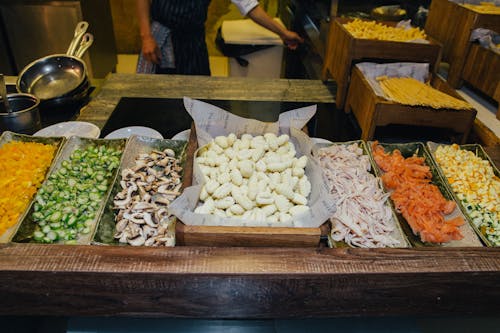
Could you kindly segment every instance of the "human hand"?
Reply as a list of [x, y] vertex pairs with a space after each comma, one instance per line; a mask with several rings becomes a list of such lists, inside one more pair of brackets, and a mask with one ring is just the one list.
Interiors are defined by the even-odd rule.
[[161, 53], [159, 48], [156, 42], [152, 36], [148, 36], [150, 37], [144, 37], [142, 40], [142, 52], [144, 56], [145, 59], [153, 63], [158, 64], [160, 63], [161, 57]]
[[297, 45], [304, 42], [304, 40], [298, 34], [292, 31], [288, 30], [287, 30], [280, 36], [284, 43], [289, 49], [294, 50], [299, 46]]

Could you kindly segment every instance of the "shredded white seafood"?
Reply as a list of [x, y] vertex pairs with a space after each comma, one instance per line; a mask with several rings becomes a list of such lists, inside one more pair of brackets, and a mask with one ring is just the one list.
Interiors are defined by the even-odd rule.
[[389, 194], [384, 193], [377, 178], [369, 172], [371, 167], [369, 158], [358, 145], [356, 143], [349, 145], [335, 145], [319, 150], [320, 163], [329, 181], [330, 190], [337, 201], [337, 211], [330, 219], [332, 226], [331, 236], [334, 241], [343, 241], [351, 246], [367, 248], [386, 247], [394, 247], [400, 245], [400, 241], [391, 236], [395, 228], [391, 209], [386, 203]]

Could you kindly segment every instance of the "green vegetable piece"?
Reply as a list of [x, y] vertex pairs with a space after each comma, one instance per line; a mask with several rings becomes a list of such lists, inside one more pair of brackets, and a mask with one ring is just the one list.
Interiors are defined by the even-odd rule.
[[100, 191], [104, 192], [109, 188], [105, 185], [97, 185], [97, 189]]
[[43, 219], [43, 214], [40, 212], [34, 212], [32, 215], [35, 220], [39, 220]]
[[50, 232], [46, 234], [46, 236], [50, 241], [51, 242], [57, 240], [58, 237], [56, 233], [57, 232], [51, 231]]
[[74, 215], [72, 216], [71, 216], [67, 222], [68, 227], [69, 226], [73, 226], [77, 220], [77, 219]]
[[61, 223], [57, 222], [53, 223], [51, 223], [49, 224], [52, 230], [55, 230], [60, 228], [61, 227]]
[[43, 232], [39, 231], [35, 231], [33, 235], [33, 236], [36, 241], [40, 241], [44, 238], [45, 234]]
[[52, 222], [56, 222], [60, 220], [62, 216], [63, 215], [59, 212], [55, 212], [50, 216], [49, 220]]
[[77, 203], [80, 205], [82, 205], [88, 202], [88, 197], [82, 196], [77, 199]]

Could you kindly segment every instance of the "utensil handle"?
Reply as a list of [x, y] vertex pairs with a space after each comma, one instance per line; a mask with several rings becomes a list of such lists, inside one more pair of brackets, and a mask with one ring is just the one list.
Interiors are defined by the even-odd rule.
[[80, 42], [87, 30], [89, 25], [87, 21], [82, 21], [77, 24], [77, 25], [75, 29], [74, 36], [66, 53], [66, 54], [70, 56], [74, 56]]
[[79, 46], [75, 52], [74, 56], [78, 58], [82, 58], [83, 55], [87, 50], [93, 43], [94, 39], [93, 35], [90, 33], [85, 33], [82, 38]]
[[1, 97], [5, 108], [5, 112], [9, 113], [13, 112], [12, 111], [10, 107], [10, 104], [8, 100], [7, 93], [7, 89], [5, 84], [4, 75], [2, 74], [0, 74], [0, 97]]

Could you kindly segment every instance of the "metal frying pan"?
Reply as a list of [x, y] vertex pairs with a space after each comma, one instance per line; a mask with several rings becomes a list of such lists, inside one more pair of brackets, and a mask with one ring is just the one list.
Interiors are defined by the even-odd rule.
[[[27, 65], [20, 73], [16, 84], [17, 90], [20, 92], [32, 94], [42, 100], [46, 100], [66, 95], [70, 93], [81, 85], [87, 78], [87, 71], [85, 63], [78, 57], [81, 57], [93, 42], [93, 36], [90, 34], [85, 34], [75, 31], [75, 36], [68, 51], [76, 54], [56, 54], [41, 58]], [[73, 46], [77, 44], [77, 49]]]

